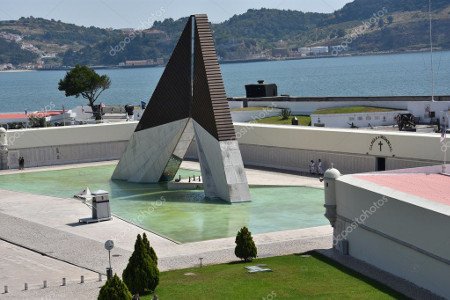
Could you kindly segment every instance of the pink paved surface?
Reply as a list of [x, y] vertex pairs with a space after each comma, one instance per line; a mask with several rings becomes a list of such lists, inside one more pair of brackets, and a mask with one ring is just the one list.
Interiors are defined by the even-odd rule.
[[25, 119], [31, 116], [43, 117], [54, 116], [62, 114], [62, 111], [48, 111], [46, 112], [31, 112], [26, 115], [25, 113], [6, 113], [0, 114], [0, 119]]
[[423, 198], [431, 201], [450, 205], [450, 177], [448, 176], [437, 174], [387, 174], [385, 175], [355, 175], [356, 178], [367, 181], [382, 186]]

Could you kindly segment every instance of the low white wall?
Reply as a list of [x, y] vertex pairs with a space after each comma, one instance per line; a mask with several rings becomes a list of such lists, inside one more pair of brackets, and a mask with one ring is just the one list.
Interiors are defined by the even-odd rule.
[[229, 107], [230, 109], [239, 108], [243, 108], [243, 102], [241, 101], [228, 101]]
[[122, 122], [120, 123], [100, 124], [73, 126], [57, 127], [41, 128], [22, 130], [10, 130], [7, 133], [8, 147], [11, 150], [15, 150], [29, 148], [80, 144], [105, 143], [119, 141], [128, 141], [138, 122]]
[[25, 167], [31, 167], [100, 161], [120, 159], [135, 128], [137, 122], [125, 122], [123, 123], [73, 126], [20, 130], [11, 130], [7, 132], [8, 150], [8, 164], [9, 168], [18, 168], [18, 157], [23, 156], [25, 160]]
[[378, 112], [364, 113], [342, 114], [315, 114], [311, 115], [312, 125], [320, 124], [325, 126], [323, 127], [340, 128], [350, 128], [352, 124], [360, 128], [367, 128], [371, 126], [375, 127], [378, 126], [387, 126], [397, 124], [395, 117], [400, 113], [409, 113], [406, 111], [391, 111], [387, 112]]
[[317, 128], [301, 126], [284, 126], [257, 124], [239, 123], [235, 123], [236, 134], [240, 143], [241, 144], [296, 149], [324, 152], [366, 156], [371, 157], [379, 157], [440, 162], [444, 156], [441, 150], [440, 134], [431, 134], [409, 133], [394, 131], [361, 130], [326, 128]]
[[[443, 157], [439, 134], [425, 134], [342, 129], [315, 128], [299, 126], [281, 126], [246, 123], [235, 123], [235, 128], [245, 164], [289, 170], [308, 172], [308, 161], [322, 159], [325, 168], [333, 163], [344, 173], [372, 171], [376, 170], [376, 157], [385, 157], [387, 170], [406, 166], [411, 167], [435, 164], [439, 164]], [[22, 130], [11, 130], [7, 132], [8, 146], [10, 153], [11, 168], [15, 166], [18, 155], [23, 154], [28, 165], [36, 166], [115, 159], [119, 159], [135, 128], [137, 122], [124, 122], [120, 123]], [[196, 158], [196, 152], [192, 145], [187, 157]]]
[[412, 113], [415, 116], [420, 118], [420, 122], [428, 123], [432, 120], [430, 117], [430, 113], [433, 112], [435, 113], [435, 117], [441, 119], [443, 114], [446, 115], [449, 109], [449, 105], [448, 102], [440, 102], [418, 101], [415, 102], [408, 102], [408, 111]]
[[[336, 181], [336, 193], [338, 221], [335, 228], [335, 236], [347, 230], [347, 239], [349, 243], [349, 254], [354, 257], [414, 283], [444, 297], [450, 295], [450, 286], [447, 281], [450, 276], [450, 244], [446, 242], [449, 236], [447, 231], [450, 226], [450, 210], [437, 209], [439, 212], [402, 201], [392, 197], [387, 197], [383, 205], [374, 210], [374, 203], [381, 199], [384, 194], [392, 195], [382, 189], [376, 192], [352, 185], [358, 184], [358, 180], [351, 176], [344, 176]], [[365, 213], [363, 225], [353, 229], [348, 220], [362, 219]]]

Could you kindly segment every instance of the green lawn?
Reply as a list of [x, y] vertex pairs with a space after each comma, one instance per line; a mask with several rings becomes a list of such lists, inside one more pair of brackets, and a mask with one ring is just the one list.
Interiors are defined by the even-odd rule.
[[[282, 120], [281, 116], [276, 116], [272, 117], [255, 120], [255, 123], [266, 124], [285, 125], [291, 125], [292, 119], [295, 116], [292, 116], [288, 119], [286, 120]], [[299, 121], [299, 125], [306, 126], [310, 125], [311, 119], [309, 116], [296, 116], [297, 117]]]
[[233, 111], [258, 111], [268, 109], [272, 110], [274, 108], [266, 107], [244, 107], [242, 108], [234, 108], [230, 110]]
[[[309, 257], [303, 257], [299, 255], [294, 255], [261, 259], [257, 259], [250, 263], [233, 263], [164, 272], [160, 274], [160, 282], [156, 292], [160, 299], [398, 299], [404, 297], [376, 283], [342, 267], [317, 254], [313, 254]], [[274, 272], [248, 274], [244, 266], [266, 264]], [[150, 295], [141, 299], [151, 299]]]
[[352, 106], [348, 107], [343, 107], [329, 108], [316, 110], [313, 114], [340, 114], [359, 113], [376, 112], [380, 112], [395, 111], [395, 109], [383, 108], [379, 107], [361, 106]]

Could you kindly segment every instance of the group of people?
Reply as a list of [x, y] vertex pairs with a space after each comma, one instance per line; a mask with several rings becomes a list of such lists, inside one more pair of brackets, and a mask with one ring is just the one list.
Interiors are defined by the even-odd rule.
[[309, 166], [310, 174], [317, 174], [322, 175], [324, 174], [323, 167], [321, 159], [318, 159], [317, 163], [312, 160], [310, 162]]
[[19, 163], [19, 170], [23, 170], [25, 165], [24, 157], [22, 156], [20, 156], [18, 161]]

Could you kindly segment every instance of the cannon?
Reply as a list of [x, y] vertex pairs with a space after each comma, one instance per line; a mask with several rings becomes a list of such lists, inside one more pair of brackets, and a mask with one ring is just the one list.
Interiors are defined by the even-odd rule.
[[416, 125], [416, 123], [414, 115], [410, 113], [405, 113], [403, 114], [398, 114], [395, 118], [396, 121], [399, 129], [401, 131], [405, 130], [410, 131], [415, 129]]

